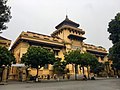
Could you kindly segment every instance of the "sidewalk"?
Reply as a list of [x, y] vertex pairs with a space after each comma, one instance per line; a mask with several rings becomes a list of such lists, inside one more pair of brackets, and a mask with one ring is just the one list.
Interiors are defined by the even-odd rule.
[[7, 85], [9, 83], [5, 82], [0, 82], [0, 85]]
[[[23, 81], [25, 82], [19, 81], [12, 81], [4, 82], [0, 82], [0, 85], [15, 84], [19, 84], [30, 83], [49, 83], [56, 82], [60, 82], [73, 81], [86, 81], [81, 79], [74, 80], [76, 79], [59, 79], [61, 80], [55, 79], [46, 80], [48, 79], [43, 79], [37, 82], [33, 81]], [[95, 77], [95, 80], [99, 80], [112, 79], [117, 79], [114, 77], [108, 77], [110, 78], [104, 77]], [[89, 80], [88, 79], [88, 81], [89, 81]]]
[[[19, 84], [30, 83], [49, 83], [56, 82], [60, 82], [73, 81], [77, 81], [74, 79], [59, 79], [61, 80], [55, 79], [46, 80], [48, 79], [42, 79], [42, 80], [35, 82], [37, 81], [22, 81], [24, 82], [20, 81], [12, 81], [4, 82], [0, 82], [0, 85], [15, 84]], [[78, 80], [79, 80], [79, 79], [78, 78]]]
[[44, 83], [55, 82], [59, 82], [72, 81], [76, 81], [73, 79], [51, 79], [49, 80], [45, 79], [41, 79], [41, 80], [37, 82], [33, 81], [25, 81], [28, 83]]
[[120, 78], [112, 77], [95, 77], [96, 80], [100, 80], [111, 79], [120, 79]]

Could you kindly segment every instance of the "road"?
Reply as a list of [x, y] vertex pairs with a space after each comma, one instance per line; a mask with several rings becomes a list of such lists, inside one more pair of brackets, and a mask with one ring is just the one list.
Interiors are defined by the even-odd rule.
[[103, 80], [95, 80], [91, 81], [93, 80], [83, 81], [68, 81], [56, 82], [52, 82], [36, 83], [24, 83], [26, 82], [22, 83], [23, 82], [19, 83], [10, 83], [7, 85], [0, 85], [0, 90], [120, 90], [120, 79], [107, 79]]

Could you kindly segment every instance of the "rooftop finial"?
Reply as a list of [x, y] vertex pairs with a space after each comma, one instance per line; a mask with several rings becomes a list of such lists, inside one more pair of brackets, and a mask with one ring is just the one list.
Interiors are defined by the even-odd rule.
[[66, 15], [66, 19], [68, 19], [68, 15]]

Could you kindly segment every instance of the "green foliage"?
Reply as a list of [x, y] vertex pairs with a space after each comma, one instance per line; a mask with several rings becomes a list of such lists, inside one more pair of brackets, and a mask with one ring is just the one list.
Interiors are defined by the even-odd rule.
[[102, 63], [99, 62], [97, 63], [93, 66], [91, 66], [91, 72], [95, 73], [95, 74], [99, 75], [99, 72], [102, 72], [104, 69], [105, 65]]
[[115, 17], [115, 19], [112, 19], [112, 20], [109, 24], [108, 32], [110, 33], [109, 39], [112, 40], [113, 45], [109, 50], [109, 59], [113, 61], [113, 65], [117, 72], [118, 72], [119, 69], [120, 71], [120, 13], [118, 13]]
[[7, 66], [8, 64], [10, 66], [12, 62], [15, 63], [15, 59], [12, 53], [10, 51], [9, 52], [7, 48], [3, 47], [0, 46], [0, 67], [4, 66], [3, 65]]
[[7, 1], [8, 0], [0, 0], [0, 33], [1, 31], [1, 30], [5, 30], [7, 27], [4, 23], [10, 22], [9, 21], [11, 17], [10, 13], [11, 15], [10, 11], [10, 7], [6, 5]]
[[78, 66], [79, 65], [81, 64], [81, 54], [79, 49], [77, 50], [71, 51], [65, 54], [65, 56], [64, 56], [66, 61], [68, 64], [72, 64], [75, 65], [75, 80], [77, 80]]
[[53, 52], [51, 52], [48, 50], [41, 47], [29, 47], [27, 53], [25, 53], [21, 59], [21, 62], [24, 63], [26, 63], [24, 64], [30, 66], [34, 68], [38, 68], [38, 66], [42, 67], [46, 65], [44, 64], [53, 64], [55, 60], [55, 57]]
[[[104, 64], [99, 62], [98, 61], [95, 55], [91, 54], [87, 52], [83, 53], [80, 53], [80, 50], [74, 50], [76, 51], [67, 52], [69, 53], [65, 54], [65, 59], [67, 63], [71, 64], [75, 64], [75, 66], [78, 65], [82, 66], [80, 67], [87, 67], [87, 70], [90, 65], [90, 71], [94, 73], [99, 74], [99, 72], [103, 71], [104, 69]], [[75, 75], [77, 72], [76, 71], [77, 67], [75, 67]], [[88, 72], [88, 78], [89, 76], [89, 70]], [[84, 68], [83, 69], [83, 75], [84, 73]]]
[[112, 40], [113, 45], [114, 44], [118, 42], [120, 42], [120, 13], [118, 13], [115, 17], [115, 18], [110, 21], [112, 22], [109, 22], [109, 26], [108, 31], [110, 34], [109, 39]]
[[[82, 53], [81, 56], [80, 65], [83, 67], [87, 67], [87, 68], [88, 70], [88, 66], [89, 68], [90, 66], [90, 70], [92, 73], [99, 74], [99, 72], [103, 71], [104, 69], [104, 64], [99, 62], [98, 61], [98, 60], [95, 55], [91, 54], [92, 53], [84, 52], [86, 53]], [[87, 70], [88, 72], [88, 79], [89, 77], [89, 71]], [[83, 69], [83, 73], [84, 75], [84, 71]]]
[[[89, 68], [89, 66], [92, 71], [97, 68], [98, 61], [95, 55], [90, 54], [92, 53], [84, 52], [86, 53], [82, 53], [81, 56], [81, 67], [84, 67], [84, 66], [87, 67], [88, 77], [89, 78], [90, 78], [89, 75], [90, 72], [88, 68]], [[84, 68], [83, 69], [83, 75], [84, 73]]]
[[95, 56], [91, 54], [86, 52], [87, 53], [80, 53], [80, 50], [74, 50], [76, 51], [72, 51], [68, 53], [65, 55], [65, 59], [67, 62], [67, 63], [71, 64], [75, 64], [83, 66], [89, 66], [87, 65], [91, 66], [95, 65], [98, 61], [96, 57]]
[[97, 58], [95, 58], [97, 57], [91, 54], [86, 52], [87, 53], [83, 53], [81, 56], [82, 61], [81, 59], [81, 65], [84, 66], [91, 66], [91, 67], [96, 65], [98, 62]]
[[120, 42], [118, 42], [114, 44], [112, 48], [109, 49], [109, 59], [113, 61], [114, 67], [119, 70], [120, 70]]
[[57, 58], [53, 65], [53, 72], [59, 76], [65, 74], [66, 72], [66, 68], [65, 70], [67, 63], [65, 61], [61, 61], [61, 58]]
[[75, 51], [71, 51], [65, 54], [65, 56], [64, 56], [67, 63], [70, 64], [75, 64], [79, 65], [80, 63], [81, 57], [80, 50], [73, 50]]
[[81, 56], [81, 66], [88, 66], [90, 62], [91, 58], [91, 54], [89, 53], [82, 53]]

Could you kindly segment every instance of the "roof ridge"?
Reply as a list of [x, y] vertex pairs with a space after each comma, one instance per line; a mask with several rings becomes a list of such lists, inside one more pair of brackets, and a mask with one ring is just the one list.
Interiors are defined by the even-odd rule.
[[12, 41], [4, 37], [0, 36], [0, 39], [5, 40], [7, 40]]

